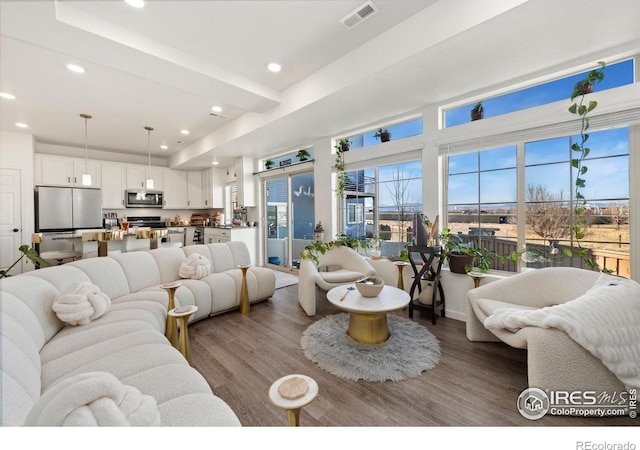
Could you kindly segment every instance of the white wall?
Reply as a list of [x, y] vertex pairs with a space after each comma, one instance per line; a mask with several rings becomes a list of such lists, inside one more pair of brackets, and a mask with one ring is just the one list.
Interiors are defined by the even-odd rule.
[[[34, 165], [35, 141], [32, 135], [14, 132], [0, 131], [0, 168], [12, 169], [19, 170], [21, 175], [21, 243], [31, 245], [31, 237], [34, 232], [34, 198], [33, 193], [34, 177], [33, 179]], [[23, 258], [22, 265], [22, 272], [34, 269], [33, 264], [27, 262]]]

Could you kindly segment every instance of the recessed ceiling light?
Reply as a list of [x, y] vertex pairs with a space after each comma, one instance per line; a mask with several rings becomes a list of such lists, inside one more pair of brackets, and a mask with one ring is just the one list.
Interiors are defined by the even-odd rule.
[[19, 122], [15, 124], [17, 127], [22, 128], [28, 128], [28, 124]]
[[160, 145], [160, 148], [163, 150], [167, 150], [169, 147], [168, 146], [163, 144], [164, 145]]
[[268, 70], [275, 73], [280, 72], [282, 68], [280, 64], [276, 63], [269, 63], [267, 67], [268, 67]]
[[190, 131], [185, 129], [183, 129], [179, 131], [181, 132], [179, 133], [186, 135], [190, 134]]
[[214, 160], [213, 162], [212, 160], [212, 165], [217, 165], [220, 163], [216, 160]]
[[214, 112], [218, 113], [223, 111], [223, 108], [219, 106], [213, 106], [212, 105], [211, 110]]
[[12, 100], [16, 99], [15, 95], [14, 95], [10, 93], [0, 92], [0, 98], [2, 98]]
[[85, 70], [82, 66], [75, 64], [68, 64], [67, 67], [70, 71], [77, 73], [84, 73], [85, 71]]
[[125, 0], [125, 4], [126, 3], [131, 6], [137, 8], [142, 8], [146, 5], [145, 4], [144, 0]]

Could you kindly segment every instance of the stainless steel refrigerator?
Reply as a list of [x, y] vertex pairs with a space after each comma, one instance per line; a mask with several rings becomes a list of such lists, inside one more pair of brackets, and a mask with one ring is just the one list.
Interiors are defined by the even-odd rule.
[[76, 188], [37, 186], [35, 190], [35, 204], [36, 220], [35, 227], [37, 232], [48, 232], [71, 231], [79, 229], [102, 229], [101, 189], [87, 188]]

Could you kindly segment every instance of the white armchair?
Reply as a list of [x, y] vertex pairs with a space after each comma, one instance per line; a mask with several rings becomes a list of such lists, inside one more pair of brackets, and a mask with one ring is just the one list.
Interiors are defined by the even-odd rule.
[[513, 347], [527, 349], [528, 385], [532, 387], [553, 390], [590, 390], [616, 392], [624, 391], [624, 385], [601, 361], [559, 329], [528, 326], [520, 329], [500, 328], [487, 329], [484, 325], [485, 321], [497, 311], [504, 308], [519, 310], [536, 310], [549, 306], [563, 304], [579, 297], [592, 288], [601, 274], [594, 271], [565, 267], [556, 267], [533, 270], [481, 286], [467, 292], [467, 309], [466, 328], [467, 338], [471, 341], [501, 341]]
[[[352, 283], [361, 278], [368, 276], [375, 275], [375, 269], [366, 260], [354, 250], [345, 246], [337, 246], [319, 255], [317, 265], [312, 259], [302, 259], [300, 264], [298, 290], [299, 303], [308, 316], [316, 315], [316, 285], [326, 291], [341, 285]], [[336, 266], [338, 270], [323, 271], [324, 268]]]

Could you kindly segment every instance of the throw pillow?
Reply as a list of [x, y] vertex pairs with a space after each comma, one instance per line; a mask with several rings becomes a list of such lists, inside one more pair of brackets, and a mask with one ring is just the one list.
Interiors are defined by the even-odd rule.
[[106, 372], [87, 372], [74, 375], [64, 379], [53, 385], [43, 393], [33, 406], [26, 418], [25, 425], [30, 426], [159, 426], [161, 422], [156, 400], [148, 395], [144, 395], [136, 388], [121, 383], [113, 374]]
[[185, 279], [200, 279], [210, 274], [211, 272], [211, 263], [207, 258], [199, 254], [195, 253], [189, 256], [181, 265], [179, 269], [179, 277]]
[[111, 305], [111, 300], [108, 295], [102, 292], [99, 287], [83, 280], [82, 282], [74, 282], [67, 286], [63, 291], [55, 297], [53, 302], [52, 307], [59, 319], [71, 325], [84, 325], [106, 313], [109, 309]]

